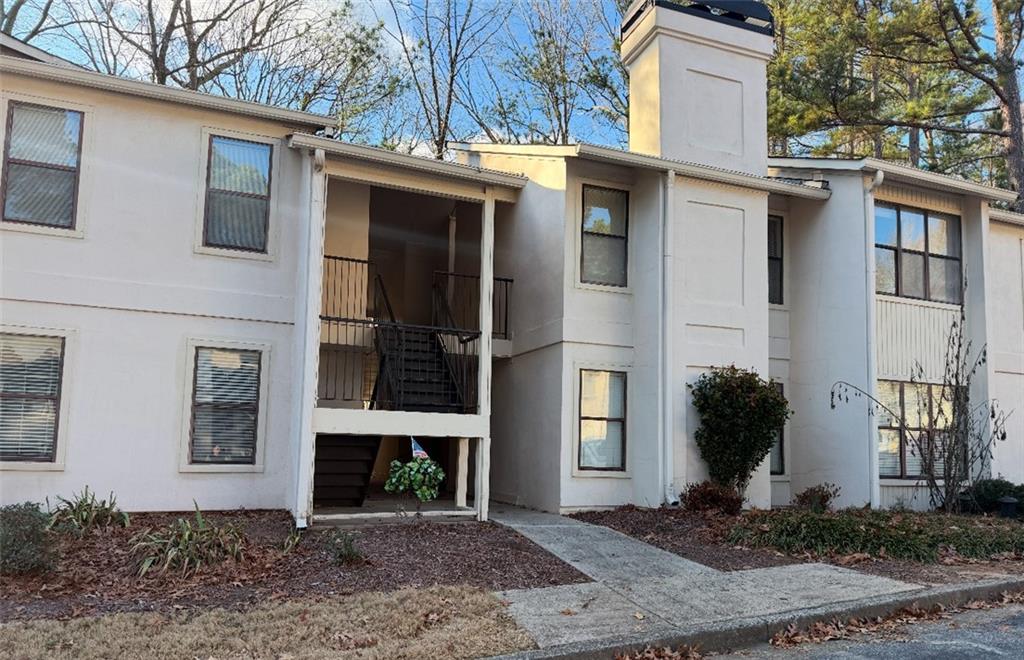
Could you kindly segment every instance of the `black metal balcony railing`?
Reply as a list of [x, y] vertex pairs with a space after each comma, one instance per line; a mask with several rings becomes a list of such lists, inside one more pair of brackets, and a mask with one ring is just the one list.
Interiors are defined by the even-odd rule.
[[[435, 271], [433, 275], [433, 287], [435, 294], [432, 324], [437, 325], [449, 324], [460, 329], [479, 331], [480, 276], [440, 271]], [[513, 280], [509, 278], [495, 277], [493, 293], [492, 334], [495, 339], [509, 339], [509, 307], [510, 291]]]
[[325, 256], [321, 324], [321, 342], [318, 397], [320, 401], [342, 406], [349, 404], [373, 409], [436, 412], [471, 413], [476, 411], [480, 332], [442, 323], [426, 326], [398, 322], [381, 277], [369, 261]]

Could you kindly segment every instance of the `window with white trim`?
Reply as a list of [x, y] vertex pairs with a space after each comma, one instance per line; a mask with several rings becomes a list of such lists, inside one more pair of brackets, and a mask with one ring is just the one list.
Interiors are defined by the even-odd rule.
[[269, 144], [215, 135], [210, 135], [203, 226], [203, 246], [260, 253], [267, 253], [270, 212], [273, 146]]
[[628, 235], [629, 192], [590, 185], [583, 185], [582, 190], [583, 207], [581, 233], [580, 275], [582, 283], [620, 287], [627, 287]]
[[81, 156], [83, 116], [81, 112], [11, 100], [8, 107], [6, 144], [4, 148], [2, 198], [2, 222], [68, 229], [75, 229]]
[[64, 337], [26, 334], [2, 333], [0, 337], [0, 462], [55, 462], [60, 412], [64, 350]]
[[189, 456], [191, 464], [204, 464], [251, 465], [256, 463], [263, 354], [258, 350], [196, 346], [194, 356]]
[[625, 471], [626, 457], [626, 372], [580, 369], [580, 409], [578, 470]]

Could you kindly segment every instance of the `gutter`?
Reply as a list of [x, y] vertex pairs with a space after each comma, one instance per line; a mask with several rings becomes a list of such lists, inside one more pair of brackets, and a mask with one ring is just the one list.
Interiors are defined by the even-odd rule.
[[489, 185], [495, 185], [519, 190], [525, 187], [528, 179], [521, 175], [508, 173], [430, 158], [400, 153], [382, 148], [359, 145], [302, 133], [295, 133], [288, 137], [288, 146], [292, 148], [307, 149], [321, 149], [329, 156], [338, 156], [463, 180]]
[[278, 122], [290, 126], [329, 130], [337, 124], [335, 118], [287, 109], [158, 84], [133, 80], [72, 67], [38, 62], [12, 56], [0, 55], [0, 72], [84, 87], [115, 93], [242, 115]]
[[[877, 397], [876, 332], [876, 312], [875, 289], [876, 275], [874, 213], [874, 191], [885, 181], [885, 171], [876, 170], [873, 179], [864, 189], [865, 253], [866, 341], [867, 391]], [[872, 509], [881, 508], [878, 445], [877, 418], [873, 415], [868, 415], [867, 420], [869, 457], [868, 455], [870, 504]]]
[[662, 443], [662, 481], [663, 499], [665, 503], [674, 504], [678, 502], [678, 496], [674, 489], [674, 424], [675, 420], [673, 390], [673, 317], [674, 273], [673, 269], [675, 170], [668, 170], [663, 180], [663, 224], [662, 233], [663, 249], [661, 319], [661, 358], [659, 362], [661, 370], [661, 404], [662, 418], [660, 423]]

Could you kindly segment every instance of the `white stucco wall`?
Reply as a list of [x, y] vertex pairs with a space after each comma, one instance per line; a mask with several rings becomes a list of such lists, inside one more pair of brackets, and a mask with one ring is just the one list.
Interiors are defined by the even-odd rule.
[[[296, 229], [308, 213], [308, 186], [300, 185], [301, 160], [281, 139], [292, 129], [262, 121], [8, 75], [4, 76], [2, 112], [11, 98], [85, 111], [78, 222], [81, 236], [52, 236], [0, 227], [0, 320], [3, 324], [53, 328], [72, 332], [65, 372], [68, 413], [63, 435], [68, 447], [63, 471], [0, 470], [0, 499], [3, 503], [63, 495], [87, 485], [104, 494], [113, 488], [124, 509], [182, 510], [191, 508], [193, 499], [203, 508], [292, 507], [295, 447], [289, 413], [297, 273]], [[179, 472], [179, 458], [185, 390], [185, 348], [188, 338], [267, 343], [271, 348], [264, 471], [241, 474]], [[210, 132], [272, 140], [275, 152], [268, 257], [251, 258], [205, 253], [196, 248], [197, 229], [201, 229], [204, 152]]]
[[1018, 483], [1024, 482], [1024, 227], [992, 222], [990, 248], [992, 305], [992, 327], [990, 355], [994, 373], [992, 395], [1004, 412], [1011, 413], [1007, 426], [1008, 441], [995, 444], [992, 473]]

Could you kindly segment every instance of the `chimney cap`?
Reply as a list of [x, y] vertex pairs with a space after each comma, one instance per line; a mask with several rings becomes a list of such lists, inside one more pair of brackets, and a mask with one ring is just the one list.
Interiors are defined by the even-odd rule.
[[641, 0], [635, 4], [624, 20], [621, 29], [622, 36], [649, 8], [661, 7], [770, 36], [774, 36], [774, 19], [768, 7], [761, 2], [754, 0]]

